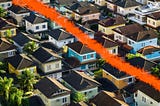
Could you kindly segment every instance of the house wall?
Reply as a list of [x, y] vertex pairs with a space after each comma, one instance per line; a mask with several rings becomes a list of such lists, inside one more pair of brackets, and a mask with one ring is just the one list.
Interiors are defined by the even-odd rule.
[[7, 1], [9, 2], [4, 2], [0, 3], [0, 7], [5, 8], [3, 9], [7, 9], [12, 6], [12, 1]]
[[160, 58], [160, 51], [155, 51], [157, 52], [152, 52], [151, 54], [145, 55], [146, 58], [150, 60], [155, 60]]
[[[70, 48], [67, 49], [69, 49], [68, 52], [68, 57], [75, 57], [81, 62], [85, 62], [91, 60], [95, 60], [96, 58], [96, 52], [93, 52], [81, 55], [82, 54], [79, 54]], [[86, 59], [83, 58], [83, 56], [86, 56]], [[90, 56], [93, 54], [93, 57]]]
[[50, 28], [53, 29], [58, 29], [62, 27], [60, 26], [54, 22], [50, 20], [49, 23]]
[[[69, 94], [61, 96], [55, 97], [50, 99], [48, 98], [38, 90], [36, 90], [36, 92], [38, 95], [42, 100], [46, 106], [65, 106], [63, 105], [67, 104], [65, 105], [70, 104], [70, 95]], [[63, 102], [63, 98], [66, 98], [67, 101], [64, 103]]]
[[[118, 55], [118, 46], [114, 46], [116, 47], [108, 48], [106, 49], [108, 50], [110, 54]], [[114, 51], [115, 49], [115, 53]]]
[[[133, 47], [135, 51], [137, 51], [142, 48], [148, 46], [157, 46], [157, 44], [158, 38], [151, 39], [147, 40], [143, 40], [143, 41], [136, 42], [128, 38], [127, 41], [127, 45], [132, 46]], [[129, 44], [129, 41], [134, 42], [136, 43]]]
[[89, 90], [79, 91], [87, 97], [87, 99], [91, 99], [92, 98], [98, 94], [98, 87], [94, 87], [96, 88], [87, 89]]
[[4, 59], [15, 55], [16, 50], [14, 48], [13, 50], [3, 51], [5, 52], [0, 52], [0, 61], [2, 61]]
[[98, 31], [102, 31], [104, 33], [108, 35], [110, 34], [114, 34], [114, 31], [112, 29], [123, 26], [125, 26], [125, 24], [115, 25], [107, 27], [103, 26], [100, 24], [98, 24]]
[[23, 26], [24, 25], [23, 20], [23, 18], [30, 15], [29, 11], [28, 13], [18, 14], [13, 13], [15, 12], [9, 11], [9, 15], [13, 17], [13, 18], [17, 20], [18, 24], [18, 25]]
[[135, 0], [138, 2], [142, 4], [147, 4], [147, 1], [149, 0]]
[[129, 82], [129, 78], [133, 78], [131, 76], [126, 78], [120, 79], [116, 79], [118, 78], [112, 77], [114, 76], [104, 70], [102, 72], [102, 77], [105, 78], [106, 78], [112, 82], [118, 89], [122, 89], [123, 88], [131, 83], [135, 82], [134, 81], [134, 77], [133, 79], [133, 82]]
[[160, 103], [159, 103], [150, 97], [139, 90], [138, 91], [134, 93], [134, 96], [135, 102], [137, 105], [138, 106], [160, 106]]
[[50, 0], [40, 0], [44, 3], [50, 3]]
[[58, 41], [52, 37], [50, 35], [49, 38], [49, 42], [51, 42], [57, 46], [59, 48], [61, 48], [66, 45], [70, 43], [73, 43], [74, 42], [74, 38], [67, 39]]
[[15, 36], [16, 34], [16, 28], [12, 28], [10, 29], [0, 30], [0, 37], [6, 37], [6, 32], [7, 30], [11, 30], [12, 35], [10, 36]]
[[105, 2], [107, 3], [107, 8], [111, 10], [112, 11], [116, 11], [117, 10], [117, 6], [114, 4], [109, 2]]
[[127, 38], [119, 33], [118, 33], [114, 31], [114, 40], [117, 40], [122, 42], [125, 43], [127, 42]]
[[124, 16], [130, 13], [134, 13], [134, 10], [138, 7], [140, 6], [128, 7], [130, 8], [124, 8], [117, 6], [117, 13], [118, 13]]
[[105, 0], [95, 0], [95, 4], [99, 5], [100, 6], [105, 6], [106, 2]]
[[[34, 32], [44, 31], [48, 30], [48, 23], [46, 22], [38, 24], [32, 24], [29, 22], [25, 20], [26, 30], [26, 31], [31, 30]], [[44, 28], [41, 26], [45, 25], [47, 27]], [[36, 29], [36, 26], [39, 26], [39, 29]]]
[[160, 20], [155, 20], [151, 18], [147, 17], [147, 25], [152, 26], [150, 27], [156, 28], [160, 26]]
[[62, 72], [58, 72], [51, 74], [45, 76], [52, 78], [59, 79], [62, 77]]

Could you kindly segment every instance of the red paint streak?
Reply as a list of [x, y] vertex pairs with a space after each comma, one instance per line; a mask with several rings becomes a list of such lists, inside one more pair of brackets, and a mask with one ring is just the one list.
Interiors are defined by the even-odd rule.
[[160, 91], [160, 80], [150, 74], [146, 73], [143, 69], [139, 69], [130, 65], [130, 64], [125, 62], [125, 61], [120, 59], [119, 57], [109, 54], [109, 52], [100, 44], [96, 41], [89, 38], [87, 34], [85, 34], [79, 29], [70, 21], [66, 18], [62, 16], [54, 9], [36, 0], [13, 0], [13, 4], [21, 6], [24, 6], [30, 9], [31, 10], [35, 11], [54, 21], [61, 26], [67, 31], [71, 33], [76, 37], [84, 44], [85, 44], [90, 48], [95, 51], [99, 54], [100, 54], [103, 59], [104, 59], [110, 64], [114, 67], [115, 67], [120, 70], [130, 75], [134, 76], [138, 79], [149, 84], [155, 88], [156, 89]]

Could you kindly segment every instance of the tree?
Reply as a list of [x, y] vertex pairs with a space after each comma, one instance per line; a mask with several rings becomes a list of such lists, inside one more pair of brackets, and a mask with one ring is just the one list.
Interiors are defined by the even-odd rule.
[[139, 53], [133, 54], [129, 53], [126, 55], [127, 59], [131, 59], [137, 57], [143, 57], [143, 58], [145, 57], [141, 54]]
[[152, 74], [157, 77], [160, 78], [160, 65], [156, 65], [156, 66], [151, 68], [151, 74]]
[[9, 38], [12, 36], [12, 33], [10, 29], [9, 29], [7, 30], [6, 31], [6, 37]]
[[6, 73], [6, 71], [8, 67], [7, 68], [7, 63], [3, 62], [0, 61], [0, 73], [3, 73], [1, 74]]
[[77, 102], [86, 101], [86, 99], [87, 99], [85, 95], [80, 92], [75, 92], [75, 94], [74, 92], [72, 96], [73, 100], [73, 101]]
[[5, 17], [7, 13], [1, 6], [0, 9], [0, 17]]
[[97, 66], [100, 68], [104, 65], [106, 61], [103, 59], [99, 59], [97, 63]]
[[23, 49], [24, 51], [30, 54], [34, 52], [34, 51], [38, 49], [38, 44], [36, 42], [32, 41], [31, 41], [27, 43], [26, 43]]
[[26, 70], [22, 72], [22, 74], [17, 76], [19, 80], [19, 82], [21, 89], [22, 89], [26, 92], [34, 90], [33, 89], [33, 84], [37, 83], [36, 82], [36, 77], [35, 73], [32, 73], [31, 70], [27, 69]]

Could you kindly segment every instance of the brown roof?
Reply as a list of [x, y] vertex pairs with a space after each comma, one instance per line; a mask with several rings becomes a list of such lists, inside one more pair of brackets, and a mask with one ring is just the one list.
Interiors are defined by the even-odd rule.
[[143, 48], [138, 51], [140, 53], [144, 55], [147, 55], [152, 53], [153, 52], [160, 51], [160, 47], [151, 46], [147, 46]]
[[0, 41], [0, 52], [10, 50], [16, 49], [16, 46], [15, 46], [6, 40], [7, 39], [1, 38]]
[[147, 16], [153, 19], [158, 20], [160, 19], [160, 12], [156, 12], [154, 13], [150, 14]]
[[125, 24], [126, 22], [122, 16], [118, 16], [115, 18], [110, 18], [104, 19], [100, 21], [99, 22], [100, 25], [107, 27], [115, 25]]

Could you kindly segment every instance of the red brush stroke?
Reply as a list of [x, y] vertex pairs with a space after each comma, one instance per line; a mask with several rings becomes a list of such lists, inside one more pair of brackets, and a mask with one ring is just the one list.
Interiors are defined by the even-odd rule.
[[147, 83], [152, 86], [156, 89], [160, 91], [160, 80], [157, 78], [146, 72], [142, 69], [139, 69], [130, 65], [130, 64], [125, 62], [125, 61], [120, 59], [119, 57], [109, 54], [109, 52], [100, 44], [96, 41], [89, 38], [87, 34], [84, 33], [79, 29], [70, 21], [66, 18], [64, 17], [53, 8], [50, 7], [36, 0], [13, 0], [13, 4], [21, 6], [24, 6], [30, 9], [31, 10], [35, 11], [54, 21], [61, 26], [67, 31], [71, 33], [76, 37], [84, 44], [85, 44], [90, 48], [95, 51], [99, 54], [100, 54], [103, 59], [104, 59], [110, 64], [114, 67], [130, 75], [134, 76], [138, 79], [142, 81]]

